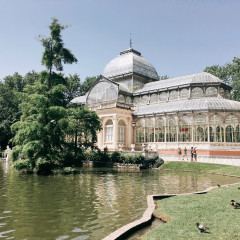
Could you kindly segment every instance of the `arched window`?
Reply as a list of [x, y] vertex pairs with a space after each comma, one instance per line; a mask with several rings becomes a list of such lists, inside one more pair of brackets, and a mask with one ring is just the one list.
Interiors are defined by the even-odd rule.
[[177, 100], [178, 98], [178, 92], [176, 90], [172, 90], [169, 95], [169, 100]]
[[156, 123], [156, 127], [155, 130], [157, 138], [156, 139], [157, 142], [164, 142], [165, 140], [165, 128], [163, 119], [157, 119]]
[[194, 87], [192, 90], [192, 98], [198, 98], [203, 97], [203, 90], [199, 87]]
[[113, 124], [112, 120], [108, 120], [105, 125], [105, 142], [112, 142], [113, 140]]
[[135, 132], [135, 139], [136, 143], [143, 143], [144, 141], [144, 128], [143, 119], [139, 119], [136, 123]]
[[166, 92], [162, 92], [159, 96], [159, 100], [162, 101], [167, 101], [167, 93]]
[[236, 128], [236, 142], [240, 142], [240, 132], [239, 125], [237, 125]]
[[154, 142], [154, 119], [152, 118], [147, 118], [145, 121], [145, 141], [148, 142]]
[[122, 120], [121, 119], [118, 123], [118, 142], [125, 142], [126, 138], [126, 126], [124, 121]]
[[216, 129], [216, 141], [219, 142], [224, 142], [224, 131], [223, 127], [217, 126]]
[[196, 132], [196, 134], [195, 141], [200, 142], [204, 142], [205, 138], [204, 135], [204, 131], [203, 127], [197, 127]]
[[[226, 129], [226, 140], [228, 143], [231, 139], [232, 142], [239, 142], [239, 121], [238, 117], [235, 117], [237, 116], [230, 114], [232, 115], [230, 115], [225, 119], [225, 123], [228, 125]], [[232, 137], [229, 136], [230, 132], [232, 132]], [[227, 133], [227, 129], [228, 127], [228, 131]], [[231, 125], [231, 129], [230, 127]], [[238, 129], [237, 127], [238, 125]]]
[[220, 94], [224, 99], [225, 95], [225, 92], [224, 88], [220, 88]]
[[230, 99], [231, 97], [230, 91], [228, 90], [226, 90], [225, 93], [225, 97], [226, 99]]
[[140, 99], [139, 97], [134, 97], [133, 102], [134, 105], [139, 105]]
[[234, 128], [230, 125], [226, 127], [226, 142], [233, 142], [233, 136]]
[[210, 142], [220, 142], [222, 139], [222, 134], [225, 133], [221, 130], [223, 130], [221, 126], [223, 125], [223, 121], [221, 117], [222, 116], [220, 116], [216, 114], [210, 117]]
[[151, 103], [155, 103], [158, 102], [158, 95], [156, 94], [151, 94], [150, 101]]
[[197, 115], [194, 119], [194, 141], [199, 142], [209, 141], [208, 140], [208, 129], [206, 119], [207, 118], [203, 115]]
[[143, 97], [142, 95], [141, 102], [143, 104], [148, 104], [149, 103], [149, 99], [148, 95], [144, 95]]
[[125, 103], [125, 97], [123, 95], [119, 95], [118, 101], [122, 103]]
[[186, 116], [182, 117], [179, 121], [178, 128], [179, 126], [178, 137], [178, 141], [181, 142], [187, 142], [191, 141], [191, 127], [190, 118]]
[[103, 102], [117, 100], [118, 98], [118, 87], [114, 84], [106, 81], [102, 81], [97, 84], [91, 89], [87, 98], [87, 104], [90, 104]]
[[128, 104], [132, 104], [132, 100], [131, 97], [127, 96], [126, 99], [126, 103]]
[[175, 142], [176, 140], [176, 122], [174, 118], [170, 118], [168, 121], [168, 125], [167, 129], [166, 140], [168, 142]]
[[187, 99], [189, 96], [189, 90], [185, 88], [181, 90], [180, 93], [180, 98], [183, 99]]
[[206, 90], [206, 96], [209, 96], [207, 97], [212, 96], [217, 96], [217, 88], [215, 87], [208, 87]]

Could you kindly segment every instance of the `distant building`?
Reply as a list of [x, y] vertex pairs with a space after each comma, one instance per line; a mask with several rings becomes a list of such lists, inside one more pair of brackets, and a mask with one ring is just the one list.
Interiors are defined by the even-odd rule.
[[220, 162], [229, 164], [235, 161], [240, 162], [240, 135], [239, 131], [240, 113], [240, 102], [234, 101], [230, 99], [230, 95], [231, 87], [227, 85], [220, 79], [208, 73], [204, 72], [164, 80], [160, 80], [156, 71], [152, 64], [142, 57], [140, 52], [131, 48], [119, 53], [121, 54], [109, 62], [104, 69], [102, 74], [89, 90], [85, 96], [81, 96], [72, 100], [72, 103], [81, 104], [85, 104], [88, 108], [97, 112], [102, 121], [103, 129], [98, 136], [98, 146], [102, 149], [107, 145], [109, 150], [118, 150], [122, 148], [126, 150], [130, 150], [132, 144], [135, 144], [135, 149], [142, 150], [143, 146], [150, 150], [157, 151], [163, 159], [170, 159], [177, 155], [177, 149], [186, 147], [189, 151], [191, 146], [197, 147], [198, 159], [203, 161], [216, 162], [220, 159]]

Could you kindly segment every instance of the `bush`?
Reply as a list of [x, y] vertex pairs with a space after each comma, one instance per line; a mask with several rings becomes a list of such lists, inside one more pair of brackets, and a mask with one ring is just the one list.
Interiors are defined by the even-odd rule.
[[118, 152], [113, 152], [110, 156], [111, 161], [115, 163], [116, 163], [120, 162], [121, 154]]
[[164, 164], [164, 160], [160, 158], [158, 159], [157, 160], [154, 165], [153, 168], [157, 168]]

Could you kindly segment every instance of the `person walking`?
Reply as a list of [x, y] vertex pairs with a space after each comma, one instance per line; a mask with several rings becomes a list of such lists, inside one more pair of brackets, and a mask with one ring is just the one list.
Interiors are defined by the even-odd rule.
[[194, 157], [194, 161], [197, 162], [197, 153], [196, 148], [194, 148], [193, 153]]
[[181, 157], [182, 153], [181, 148], [178, 148], [178, 159], [181, 160]]
[[187, 148], [185, 146], [184, 151], [183, 160], [186, 158], [188, 161], [187, 154]]
[[193, 162], [193, 157], [194, 155], [193, 148], [192, 146], [190, 151], [191, 157], [191, 162]]

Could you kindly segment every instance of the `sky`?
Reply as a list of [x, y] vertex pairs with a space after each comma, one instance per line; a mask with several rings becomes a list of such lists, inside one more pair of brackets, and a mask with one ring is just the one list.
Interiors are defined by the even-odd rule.
[[60, 23], [69, 27], [62, 32], [63, 40], [66, 48], [70, 49], [78, 60], [77, 64], [65, 65], [63, 73], [67, 76], [71, 74], [78, 74], [83, 82], [87, 76], [99, 76], [109, 61], [118, 56], [120, 52], [129, 48], [130, 32], [134, 49], [140, 52], [155, 68], [159, 76], [167, 75], [171, 77], [175, 77], [204, 71], [205, 67], [217, 64], [222, 65], [230, 61], [235, 57], [240, 57], [240, 0], [0, 0], [0, 80], [16, 72], [23, 75], [32, 70], [39, 72], [45, 69], [41, 64], [41, 57], [44, 49], [38, 39], [39, 35], [48, 37], [50, 32], [48, 27], [55, 16]]

